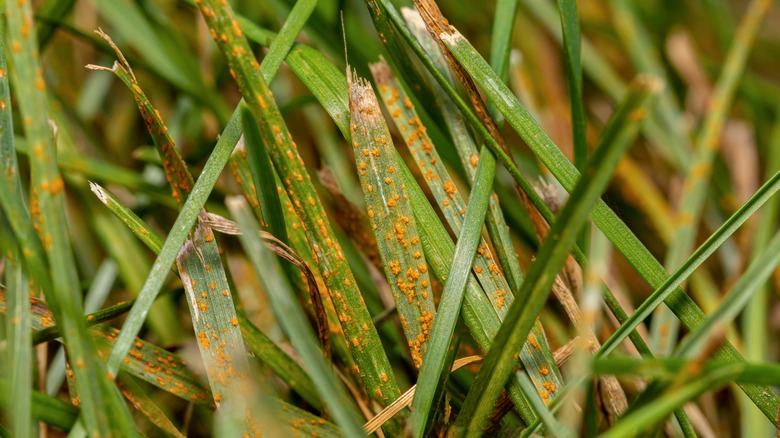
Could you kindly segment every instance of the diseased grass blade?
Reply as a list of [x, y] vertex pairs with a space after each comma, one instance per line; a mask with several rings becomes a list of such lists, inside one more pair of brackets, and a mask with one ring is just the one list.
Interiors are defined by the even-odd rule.
[[[455, 245], [424, 194], [407, 167], [404, 164], [401, 168], [407, 190], [420, 231], [424, 251], [433, 275], [440, 283], [444, 283], [449, 274], [449, 268], [454, 255]], [[486, 351], [489, 347], [492, 339], [500, 326], [501, 322], [496, 313], [490, 309], [491, 303], [480, 286], [475, 276], [471, 275], [467, 283], [462, 312], [462, 317], [470, 332], [482, 349]], [[536, 418], [537, 414], [531, 409], [521, 388], [518, 381], [512, 380], [509, 385], [509, 393], [524, 418], [529, 422]], [[540, 370], [549, 365], [545, 360], [538, 360], [536, 367]]]
[[[122, 362], [122, 371], [141, 379], [165, 391], [196, 404], [211, 405], [213, 401], [210, 392], [201, 385], [198, 378], [185, 364], [182, 359], [162, 348], [136, 337], [130, 355]], [[119, 333], [117, 329], [102, 324], [101, 311], [86, 316], [87, 322], [96, 324], [91, 328], [99, 352], [106, 355], [110, 353]], [[36, 330], [36, 335], [45, 330], [55, 329], [48, 341], [60, 336], [53, 324], [52, 314], [46, 304], [35, 297], [31, 302], [31, 317], [30, 324], [32, 329]], [[6, 312], [5, 296], [0, 293], [0, 313]], [[115, 309], [107, 308], [102, 311], [117, 316], [116, 312], [107, 312]], [[117, 305], [121, 308], [128, 306]]]
[[[448, 128], [465, 172], [473, 182], [476, 172], [476, 168], [480, 155], [473, 138], [467, 126], [463, 124], [463, 117], [442, 89], [436, 83], [430, 83], [437, 105]], [[489, 200], [489, 208], [486, 224], [511, 291], [517, 291], [522, 280], [522, 273], [511, 236], [506, 223], [502, 209], [496, 195], [492, 194]], [[433, 63], [441, 72], [448, 82], [452, 83], [448, 68], [440, 49], [428, 32], [422, 19], [416, 11], [403, 7], [402, 12], [409, 28], [430, 57]], [[510, 47], [511, 31], [508, 36], [503, 35], [494, 41], [495, 50], [491, 49], [491, 54], [502, 53]], [[501, 25], [497, 20], [493, 33], [497, 33], [514, 23], [503, 16], [512, 12], [507, 10], [502, 14]], [[493, 108], [492, 103], [488, 102], [489, 109]], [[497, 4], [497, 19], [499, 13]], [[491, 113], [498, 121], [496, 115]], [[498, 50], [503, 45], [504, 49]]]
[[186, 197], [192, 190], [194, 183], [193, 179], [172, 138], [168, 133], [168, 129], [159, 113], [144, 94], [129, 64], [121, 52], [108, 35], [100, 31], [95, 32], [109, 43], [115, 51], [119, 61], [115, 61], [111, 68], [90, 65], [86, 67], [95, 70], [104, 70], [112, 72], [119, 77], [132, 93], [147, 128], [162, 158], [164, 171], [168, 182], [171, 188], [172, 194], [178, 205], [182, 205]]
[[[117, 276], [117, 268], [115, 263], [110, 260], [105, 260], [98, 269], [93, 278], [92, 283], [85, 297], [84, 309], [85, 313], [99, 310], [104, 304], [107, 297], [110, 293]], [[49, 395], [56, 396], [65, 380], [66, 367], [65, 348], [59, 347], [48, 367], [46, 377], [46, 391]], [[89, 325], [89, 319], [87, 319]]]
[[[0, 25], [0, 99], [0, 181], [0, 249], [3, 253], [6, 297], [10, 311], [5, 311], [5, 319], [0, 318], [0, 323], [4, 323], [5, 329], [2, 337], [5, 344], [0, 355], [9, 365], [4, 377], [10, 378], [10, 397], [15, 402], [11, 404], [7, 420], [11, 430], [16, 436], [30, 436], [35, 429], [32, 420], [32, 400], [33, 376], [32, 347], [30, 327], [30, 301], [31, 289], [22, 266], [23, 261], [20, 249], [20, 244], [29, 254], [27, 261], [34, 259], [26, 243], [31, 242], [36, 243], [36, 257], [43, 257], [39, 242], [31, 226], [22, 226], [22, 221], [29, 220], [29, 214], [24, 204], [15, 152], [11, 100], [8, 71], [5, 54], [6, 26], [4, 20]], [[12, 221], [16, 229], [27, 235], [15, 238], [12, 226], [8, 221]], [[28, 272], [42, 271], [44, 267], [40, 265], [36, 267], [28, 267]]]
[[[444, 39], [450, 49], [485, 92], [487, 96], [493, 98], [499, 108], [512, 126], [526, 141], [535, 154], [557, 179], [565, 189], [572, 190], [579, 175], [576, 170], [511, 93], [491, 72], [484, 61], [460, 35], [455, 33]], [[663, 268], [634, 234], [603, 201], [598, 201], [591, 214], [593, 221], [652, 288], [659, 288], [669, 277]], [[679, 288], [669, 290], [667, 304], [689, 330], [697, 327], [703, 317], [701, 309]], [[780, 403], [780, 399], [768, 390], [746, 384], [743, 389], [769, 419], [773, 419]], [[741, 360], [741, 357], [733, 346], [727, 343], [715, 354], [722, 359]], [[755, 207], [762, 205], [769, 197], [764, 197], [757, 200]], [[499, 154], [497, 155], [505, 166], [510, 165]]]
[[[772, 1], [766, 0], [753, 0], [736, 32], [734, 42], [726, 56], [723, 68], [708, 105], [703, 125], [695, 142], [695, 150], [693, 162], [684, 182], [678, 208], [675, 234], [668, 248], [664, 265], [669, 272], [680, 266], [691, 253], [695, 247], [698, 225], [702, 217], [709, 186], [710, 177], [713, 161], [719, 148], [719, 138], [734, 96], [739, 79], [746, 63], [749, 51]], [[671, 352], [679, 330], [679, 323], [666, 307], [661, 307], [656, 313], [652, 326], [653, 340], [659, 352], [665, 354]]]
[[213, 232], [206, 223], [207, 218], [205, 212], [199, 218], [199, 223], [191, 240], [186, 241], [177, 258], [177, 266], [186, 293], [201, 356], [218, 410], [242, 412], [246, 412], [246, 430], [250, 431], [254, 428], [252, 416], [247, 410], [246, 402], [241, 393], [233, 390], [234, 383], [245, 378], [249, 370], [249, 366], [234, 304]]
[[285, 424], [289, 425], [289, 429], [281, 429], [282, 433], [286, 432], [294, 436], [314, 436], [326, 438], [336, 438], [345, 436], [346, 432], [341, 429], [332, 423], [303, 410], [295, 406], [274, 398], [266, 400], [267, 404], [271, 406], [271, 414], [276, 416], [277, 424]]
[[[47, 106], [46, 87], [40, 62], [35, 34], [30, 29], [34, 24], [30, 2], [17, 2], [6, 5], [6, 16], [8, 20], [8, 44], [13, 48], [15, 89], [20, 103], [20, 114], [24, 122], [26, 138], [33, 153], [32, 160], [31, 207], [32, 217], [50, 264], [51, 288], [43, 288], [58, 324], [62, 326], [66, 345], [78, 385], [85, 427], [89, 433], [104, 435], [133, 436], [134, 426], [126, 406], [113, 385], [109, 380], [102, 361], [96, 360], [96, 349], [82, 318], [81, 292], [79, 287], [75, 262], [68, 233], [65, 214], [64, 183], [57, 167], [55, 149], [51, 130], [47, 118]], [[49, 286], [43, 278], [43, 286]]]
[[579, 17], [576, 0], [558, 0], [560, 14], [566, 69], [569, 86], [569, 95], [571, 110], [572, 131], [574, 158], [573, 162], [578, 169], [583, 170], [588, 158], [588, 147], [586, 135], [586, 123], [582, 95], [582, 77]]
[[[187, 367], [177, 362], [178, 358], [173, 355], [166, 355], [164, 350], [160, 350], [153, 345], [138, 339], [124, 364], [128, 371], [161, 388], [195, 403], [211, 403], [212, 398], [208, 391], [202, 388], [195, 377], [190, 375]], [[248, 320], [243, 313], [238, 312], [237, 316], [244, 340], [248, 349], [256, 354], [258, 358], [311, 405], [321, 410], [322, 403], [315, 391], [313, 384], [297, 363], [284, 353]], [[163, 239], [150, 227], [136, 216], [109, 192], [94, 183], [91, 187], [95, 193], [116, 216], [128, 224], [132, 224], [131, 228], [136, 236], [141, 239], [154, 253], [159, 253], [163, 245]], [[105, 347], [110, 349], [111, 344], [116, 338], [118, 331], [99, 326], [101, 334], [98, 338], [106, 339], [109, 343]], [[169, 385], [166, 376], [151, 373], [144, 364], [153, 365], [151, 370], [174, 370], [174, 376], [181, 372]], [[88, 321], [96, 323], [115, 317], [116, 313], [111, 313], [105, 317], [95, 314], [88, 315]], [[50, 334], [48, 340], [57, 336], [55, 332]], [[141, 367], [135, 367], [136, 360], [140, 360]], [[207, 224], [215, 225], [210, 218]], [[109, 313], [110, 308], [102, 311]], [[220, 224], [224, 225], [224, 218]], [[236, 234], [237, 230], [230, 233]]]
[[589, 178], [578, 183], [542, 245], [517, 297], [494, 340], [456, 423], [459, 433], [478, 433], [487, 418], [507, 378], [516, 365], [515, 353], [523, 343], [538, 313], [544, 305], [555, 277], [574, 243], [581, 227], [586, 221], [592, 207], [598, 201], [622, 155], [635, 138], [651, 97], [658, 93], [660, 86], [658, 80], [651, 78], [642, 78], [637, 81], [628, 98], [617, 110], [603, 134], [598, 146], [585, 171]]
[[[324, 402], [337, 422], [348, 436], [363, 436], [362, 428], [355, 411], [354, 405], [345, 391], [339, 384], [329, 365], [324, 361], [321, 350], [313, 334], [309, 328], [305, 317], [295, 301], [278, 263], [264, 247], [256, 234], [250, 231], [241, 234], [241, 241], [264, 285], [264, 289], [280, 323], [309, 369], [310, 375]], [[257, 230], [257, 224], [252, 218], [247, 204], [233, 197], [227, 205], [243, 230]]]
[[[384, 102], [404, 137], [447, 221], [456, 233], [462, 233], [466, 205], [443, 165], [433, 144], [427, 134], [409, 99], [394, 77], [386, 64], [380, 63], [371, 67]], [[481, 241], [473, 262], [473, 274], [480, 282], [485, 294], [494, 309], [485, 308], [480, 311], [494, 313], [501, 319], [506, 314], [506, 310], [512, 302], [513, 296], [505, 278], [496, 265], [490, 248], [486, 242]], [[539, 348], [535, 348], [530, 345], [524, 347], [520, 355], [523, 363], [530, 374], [539, 394], [544, 394], [550, 391], [546, 387], [557, 386], [561, 384], [557, 369], [552, 363], [552, 356], [541, 326], [534, 326], [533, 334]], [[428, 394], [432, 389], [421, 383], [422, 394]], [[444, 274], [439, 279], [443, 284], [450, 275]], [[450, 256], [445, 267], [438, 268], [452, 272], [449, 268]], [[411, 192], [411, 185], [406, 182], [407, 192]], [[431, 240], [441, 242], [442, 237]], [[471, 287], [480, 288], [475, 282]], [[466, 266], [464, 271], [469, 271], [470, 266]], [[429, 380], [422, 377], [421, 382]], [[431, 395], [422, 395], [421, 399]]]
[[429, 346], [428, 340], [436, 312], [427, 264], [423, 256], [418, 230], [404, 186], [399, 179], [400, 168], [390, 134], [372, 88], [364, 79], [358, 77], [355, 71], [348, 78], [353, 150], [371, 224], [379, 251], [411, 353], [414, 365], [418, 368], [423, 365]]
[[259, 126], [275, 168], [302, 222], [319, 269], [329, 289], [354, 358], [359, 367], [368, 396], [386, 405], [400, 395], [388, 360], [356, 284], [354, 277], [335, 238], [308, 173], [274, 101], [246, 39], [228, 4], [209, 0], [200, 2], [199, 8], [235, 76], [239, 87]]
[[[78, 418], [79, 412], [78, 408], [70, 404], [40, 392], [33, 390], [32, 395], [31, 412], [34, 419], [55, 427], [64, 431], [69, 431]], [[4, 379], [0, 379], [0, 406], [5, 410], [9, 409], [9, 405], [14, 402], [9, 398], [11, 394], [10, 387], [10, 383]]]
[[138, 383], [134, 381], [132, 376], [120, 372], [117, 385], [122, 393], [132, 406], [157, 427], [168, 435], [183, 438], [184, 436], [176, 427], [160, 407], [149, 396]]

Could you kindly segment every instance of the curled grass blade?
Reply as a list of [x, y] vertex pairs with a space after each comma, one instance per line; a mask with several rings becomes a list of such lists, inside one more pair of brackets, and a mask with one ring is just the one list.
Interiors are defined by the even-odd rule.
[[659, 91], [660, 85], [655, 78], [640, 78], [629, 93], [627, 99], [614, 114], [600, 141], [598, 146], [585, 171], [589, 178], [580, 180], [543, 243], [514, 303], [507, 314], [506, 321], [497, 334], [467, 398], [456, 425], [460, 433], [478, 433], [491, 411], [494, 403], [516, 363], [514, 355], [525, 340], [538, 313], [544, 305], [557, 272], [562, 265], [575, 241], [580, 229], [585, 222], [592, 207], [598, 201], [622, 155], [634, 139], [652, 97]]
[[51, 288], [44, 289], [58, 324], [62, 325], [66, 346], [79, 389], [86, 429], [91, 433], [105, 435], [132, 436], [134, 428], [128, 409], [107, 376], [103, 362], [92, 359], [97, 355], [96, 349], [82, 318], [82, 301], [75, 262], [68, 233], [65, 211], [64, 182], [57, 167], [54, 141], [47, 117], [47, 106], [46, 87], [40, 62], [35, 32], [30, 29], [34, 24], [30, 2], [16, 2], [6, 5], [6, 15], [8, 22], [8, 43], [13, 49], [16, 91], [20, 104], [20, 114], [24, 123], [26, 137], [32, 151], [31, 215], [50, 263]]
[[265, 141], [274, 165], [294, 206], [305, 227], [305, 231], [320, 271], [330, 291], [352, 354], [359, 367], [364, 385], [370, 397], [386, 404], [397, 398], [400, 394], [388, 360], [356, 284], [352, 271], [343, 256], [307, 171], [262, 75], [260, 67], [252, 54], [247, 41], [229, 5], [211, 0], [204, 0], [198, 6], [220, 49], [225, 56]]
[[[282, 326], [309, 369], [310, 375], [324, 402], [334, 416], [337, 422], [348, 436], [362, 436], [363, 432], [352, 402], [347, 394], [339, 384], [329, 366], [323, 359], [323, 355], [314, 335], [308, 327], [308, 323], [297, 303], [292, 300], [293, 294], [285, 280], [279, 264], [263, 246], [258, 236], [252, 232], [245, 232], [240, 235], [242, 243], [262, 281], [269, 300]], [[246, 202], [233, 197], [227, 205], [243, 230], [257, 230], [257, 224], [252, 218]]]
[[[492, 97], [509, 122], [566, 190], [572, 190], [579, 175], [576, 170], [511, 93], [491, 72], [484, 61], [459, 34], [453, 34], [451, 38], [446, 39], [449, 48], [483, 89], [488, 97]], [[652, 288], [659, 288], [669, 277], [665, 270], [625, 224], [603, 201], [598, 201], [591, 214], [593, 221]], [[680, 288], [674, 288], [669, 291], [667, 304], [689, 330], [697, 327], [704, 315], [701, 310]], [[749, 385], [742, 388], [768, 418], [774, 419], [777, 408], [780, 404], [780, 398], [765, 389]], [[728, 343], [715, 354], [724, 359], [741, 360], [739, 353]], [[761, 197], [753, 207], [761, 206], [769, 197]], [[500, 159], [506, 167], [510, 164], [504, 160]]]

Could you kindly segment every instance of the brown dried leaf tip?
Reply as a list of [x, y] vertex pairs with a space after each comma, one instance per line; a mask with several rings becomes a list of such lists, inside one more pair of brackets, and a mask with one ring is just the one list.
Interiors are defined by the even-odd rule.
[[349, 93], [350, 112], [356, 123], [351, 127], [353, 131], [358, 129], [357, 124], [372, 126], [378, 125], [383, 121], [381, 111], [375, 93], [369, 82], [365, 79], [358, 76], [356, 70], [350, 70], [348, 66], [347, 82]]

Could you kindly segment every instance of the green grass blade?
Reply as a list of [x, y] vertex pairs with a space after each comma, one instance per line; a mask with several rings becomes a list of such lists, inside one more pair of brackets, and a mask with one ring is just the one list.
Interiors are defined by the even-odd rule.
[[390, 285], [415, 367], [425, 366], [426, 358], [433, 347], [429, 342], [431, 326], [436, 314], [427, 263], [423, 257], [417, 226], [403, 185], [399, 179], [400, 169], [390, 133], [382, 117], [380, 108], [372, 88], [365, 79], [358, 78], [355, 71], [348, 81], [349, 91], [353, 149], [370, 221], [376, 240], [386, 276]]
[[[682, 266], [670, 276], [637, 308], [635, 312], [602, 346], [600, 355], [606, 355], [613, 351], [626, 336], [627, 332], [635, 328], [659, 305], [675, 293], [677, 287], [719, 247], [721, 243], [727, 239], [759, 208], [771, 198], [780, 187], [780, 171], [763, 185], [755, 194], [698, 248]], [[698, 317], [695, 325], [691, 325], [688, 329], [696, 329], [701, 325], [704, 318], [703, 315]]]
[[[707, 196], [713, 160], [719, 147], [719, 137], [732, 103], [741, 74], [745, 67], [749, 51], [767, 12], [773, 2], [766, 0], [754, 0], [750, 5], [735, 35], [734, 42], [727, 55], [723, 68], [708, 105], [703, 125], [695, 143], [695, 154], [692, 166], [684, 182], [678, 210], [676, 231], [666, 254], [665, 266], [669, 272], [680, 266], [694, 249], [698, 229]], [[666, 308], [661, 308], [654, 319], [653, 328], [654, 340], [662, 353], [667, 354], [671, 351], [678, 332], [679, 323]]]
[[259, 358], [261, 362], [276, 374], [314, 408], [319, 410], [323, 410], [323, 403], [312, 381], [298, 363], [294, 361], [248, 319], [243, 313], [239, 311], [238, 318], [246, 347]]
[[[6, 297], [10, 311], [6, 311], [4, 340], [8, 343], [4, 348], [3, 359], [8, 361], [10, 372], [7, 376], [11, 379], [10, 396], [14, 401], [9, 410], [8, 421], [12, 432], [18, 436], [27, 436], [33, 433], [33, 425], [31, 416], [33, 379], [32, 372], [32, 347], [30, 327], [30, 289], [25, 273], [22, 268], [23, 261], [18, 244], [26, 244], [21, 235], [18, 240], [14, 238], [8, 219], [19, 229], [23, 220], [30, 218], [28, 212], [24, 205], [14, 146], [12, 111], [8, 69], [5, 54], [5, 42], [6, 26], [4, 21], [0, 26], [0, 97], [0, 189], [0, 232], [3, 241], [0, 246], [5, 258]], [[26, 227], [29, 240], [39, 243], [31, 227]], [[42, 253], [38, 245], [38, 257]], [[29, 272], [36, 272], [29, 267]]]
[[582, 77], [579, 17], [576, 0], [559, 0], [558, 3], [560, 11], [561, 25], [566, 68], [569, 86], [573, 138], [574, 164], [579, 169], [583, 169], [588, 158], [588, 146], [586, 136], [586, 123], [582, 95]]
[[[737, 379], [739, 375], [744, 375], [745, 363], [727, 363], [669, 390], [661, 394], [649, 404], [626, 415], [612, 428], [600, 437], [605, 438], [622, 437], [636, 435], [638, 431], [647, 430], [653, 425], [663, 419], [673, 410], [690, 400], [707, 391], [716, 390]], [[776, 384], [780, 378], [779, 370], [775, 368], [771, 379], [758, 382], [760, 384]]]
[[422, 437], [428, 421], [431, 416], [436, 388], [447, 375], [445, 369], [445, 359], [460, 311], [466, 284], [480, 238], [488, 204], [488, 199], [492, 190], [492, 178], [486, 180], [481, 177], [485, 174], [495, 174], [496, 161], [492, 154], [486, 153], [481, 156], [477, 168], [477, 172], [463, 223], [458, 239], [449, 274], [446, 281], [431, 334], [431, 347], [422, 366], [412, 407], [412, 432], [414, 436]]
[[[571, 191], [579, 175], [576, 170], [511, 93], [493, 74], [485, 62], [463, 38], [454, 34], [449, 48], [485, 92], [487, 96], [492, 97], [510, 124], [526, 141], [535, 154], [566, 189]], [[591, 215], [594, 222], [652, 288], [659, 288], [669, 277], [663, 268], [647, 249], [603, 201], [598, 201]], [[689, 330], [697, 327], [703, 317], [703, 313], [690, 298], [679, 289], [673, 289], [669, 294], [667, 304]], [[780, 402], [780, 398], [765, 390], [754, 386], [744, 386], [744, 390], [768, 418], [773, 419]], [[740, 360], [740, 355], [729, 343], [717, 353], [719, 357]], [[511, 165], [498, 153], [497, 156], [505, 166]], [[762, 198], [758, 204], [762, 204], [767, 198]]]
[[[764, 284], [747, 305], [743, 314], [741, 327], [743, 335], [745, 359], [749, 361], [765, 361], [769, 358], [767, 349], [769, 334], [766, 330], [769, 317], [767, 310], [769, 306], [769, 284]], [[760, 253], [764, 251], [777, 223], [779, 200], [774, 197], [769, 200], [759, 216], [750, 253], [751, 259]], [[742, 424], [742, 432], [744, 436], [754, 436], [770, 433], [770, 424], [744, 395], [740, 400], [740, 405], [745, 419]], [[780, 119], [776, 118], [773, 124], [771, 136], [769, 140], [764, 170], [764, 179], [769, 179], [780, 167]]]
[[716, 310], [709, 315], [696, 330], [687, 335], [676, 347], [674, 355], [690, 358], [699, 352], [713, 330], [730, 322], [745, 306], [758, 290], [768, 279], [780, 261], [780, 234], [776, 234], [768, 243], [764, 252], [755, 257], [748, 268], [731, 288], [731, 292], [726, 295]]
[[348, 436], [362, 436], [363, 432], [351, 400], [338, 383], [328, 364], [323, 359], [322, 352], [314, 335], [309, 327], [308, 322], [296, 303], [292, 299], [293, 295], [289, 288], [277, 260], [267, 251], [256, 234], [251, 231], [257, 229], [257, 223], [252, 219], [248, 206], [244, 201], [234, 200], [227, 204], [242, 229], [250, 231], [242, 233], [241, 239], [247, 253], [261, 278], [271, 304], [279, 320], [308, 368], [313, 381], [330, 412]]
[[[626, 85], [618, 74], [600, 54], [596, 48], [586, 38], [581, 39], [583, 72], [614, 101], [618, 102], [623, 98], [626, 91]], [[686, 169], [690, 164], [691, 156], [687, 148], [681, 147], [674, 136], [669, 135], [669, 130], [654, 119], [649, 119], [645, 126], [644, 131], [648, 138], [658, 147], [660, 152], [678, 169]], [[524, 8], [537, 19], [559, 44], [563, 45], [563, 37], [560, 27], [561, 20], [554, 6], [548, 2], [540, 2], [532, 0], [521, 0]]]
[[[6, 359], [10, 369], [10, 398], [14, 401], [8, 410], [8, 416], [7, 420], [10, 428], [16, 436], [30, 436], [35, 429], [32, 419], [32, 406], [33, 372], [32, 348], [30, 324], [30, 294], [27, 277], [23, 271], [18, 248], [6, 248], [5, 269], [5, 281], [7, 308], [5, 321], [6, 343]], [[13, 240], [9, 239], [6, 241], [13, 244]]]
[[[76, 421], [79, 413], [79, 409], [71, 404], [62, 401], [58, 399], [37, 391], [32, 391], [32, 414], [33, 418], [55, 427], [64, 431], [68, 431]], [[11, 403], [16, 403], [9, 398], [11, 393], [10, 388], [10, 383], [4, 379], [0, 379], [0, 406], [7, 410]]]
[[57, 321], [62, 327], [69, 355], [78, 384], [86, 428], [91, 433], [102, 434], [133, 435], [133, 423], [126, 406], [114, 386], [109, 380], [102, 361], [92, 359], [97, 356], [95, 346], [82, 319], [81, 296], [74, 257], [72, 253], [65, 214], [64, 183], [56, 165], [54, 144], [47, 116], [46, 85], [43, 78], [35, 35], [30, 28], [34, 23], [31, 4], [26, 1], [6, 4], [6, 14], [8, 21], [8, 41], [13, 50], [16, 90], [20, 104], [20, 114], [24, 122], [26, 138], [33, 152], [32, 165], [32, 217], [49, 260], [53, 288], [45, 291]]
[[275, 77], [278, 69], [301, 31], [317, 5], [317, 0], [304, 0], [295, 2], [295, 3], [287, 19], [276, 37], [270, 45], [269, 52], [263, 60], [263, 73], [267, 82], [271, 82], [270, 78]]
[[335, 306], [354, 358], [359, 366], [365, 387], [370, 397], [387, 404], [400, 395], [388, 360], [356, 284], [354, 277], [349, 266], [341, 255], [342, 251], [332, 232], [329, 222], [312, 184], [308, 173], [274, 101], [246, 39], [229, 6], [211, 0], [200, 2], [199, 7], [231, 69], [269, 148], [269, 154], [291, 200], [303, 224], [318, 265], [332, 296], [336, 298]]
[[592, 207], [599, 199], [623, 153], [633, 141], [646, 112], [646, 107], [661, 86], [656, 79], [642, 78], [636, 82], [626, 101], [616, 112], [601, 138], [600, 142], [584, 173], [590, 177], [578, 183], [543, 244], [507, 316], [506, 321], [497, 334], [465, 402], [456, 426], [460, 433], [478, 433], [491, 411], [494, 403], [515, 365], [514, 353], [523, 343], [546, 299], [553, 281], [574, 243], [581, 227], [585, 222]]

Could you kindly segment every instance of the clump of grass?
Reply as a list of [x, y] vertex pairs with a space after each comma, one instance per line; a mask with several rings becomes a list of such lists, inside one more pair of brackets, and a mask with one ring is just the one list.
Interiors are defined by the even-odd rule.
[[0, 435], [182, 436], [233, 435], [377, 436], [574, 435], [766, 436], [777, 431], [780, 376], [771, 321], [780, 253], [776, 192], [780, 186], [779, 90], [766, 72], [775, 66], [772, 36], [761, 32], [763, 21], [772, 20], [770, 0], [751, 0], [745, 7], [717, 2], [670, 12], [620, 0], [591, 3], [498, 0], [488, 8], [448, 1], [420, 0], [399, 10], [388, 0], [349, 4], [334, 0], [257, 3], [215, 1], [137, 2], [6, 1], [0, 33], [0, 358]]

